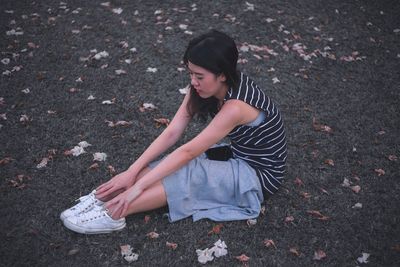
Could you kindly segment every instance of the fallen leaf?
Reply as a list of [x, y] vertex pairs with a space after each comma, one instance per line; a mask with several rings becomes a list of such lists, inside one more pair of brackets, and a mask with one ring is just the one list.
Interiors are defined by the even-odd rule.
[[263, 215], [267, 214], [266, 213], [266, 208], [263, 204], [261, 207], [260, 213]]
[[294, 221], [294, 217], [292, 216], [287, 216], [284, 221], [285, 221], [285, 223], [293, 222]]
[[97, 163], [95, 163], [91, 165], [88, 169], [94, 170], [95, 169], [99, 168], [99, 164]]
[[269, 239], [265, 239], [263, 242], [264, 244], [267, 248], [272, 247], [274, 247], [276, 250], [276, 246], [273, 240]]
[[5, 165], [9, 163], [14, 159], [10, 157], [6, 157], [0, 160], [0, 165]]
[[69, 256], [77, 254], [79, 251], [79, 249], [77, 248], [73, 248], [75, 249], [71, 249], [68, 253]]
[[213, 254], [213, 251], [207, 248], [203, 250], [197, 249], [196, 252], [198, 256], [198, 261], [203, 264], [207, 263], [208, 261], [212, 261], [214, 258], [212, 254]]
[[300, 192], [300, 195], [306, 199], [307, 199], [311, 198], [311, 194], [307, 192]]
[[359, 263], [368, 263], [368, 259], [370, 255], [369, 253], [365, 253], [363, 252], [361, 257], [358, 257], [357, 260]]
[[298, 177], [296, 177], [294, 183], [299, 186], [304, 186], [304, 184], [302, 180]]
[[107, 153], [97, 152], [93, 154], [93, 160], [96, 161], [105, 161], [107, 157], [107, 154], [105, 154]]
[[135, 253], [134, 254], [130, 245], [122, 245], [120, 246], [121, 252], [121, 254], [128, 263], [130, 263], [138, 260], [139, 255]]
[[352, 208], [357, 209], [363, 208], [362, 207], [362, 203], [356, 203], [356, 204], [352, 206]]
[[239, 256], [234, 257], [241, 262], [244, 263], [249, 261], [250, 259], [250, 257], [246, 256], [248, 255], [242, 254]]
[[320, 260], [326, 257], [326, 253], [322, 250], [318, 250], [314, 252], [314, 256], [313, 259], [316, 260]]
[[214, 226], [213, 226], [212, 230], [208, 232], [208, 235], [215, 234], [220, 234], [221, 230], [223, 226], [223, 224], [218, 224]]
[[111, 175], [114, 175], [116, 172], [115, 168], [111, 165], [108, 165], [107, 168]]
[[351, 183], [349, 180], [350, 179], [345, 178], [344, 179], [341, 185], [344, 187], [350, 187]]
[[331, 133], [333, 132], [332, 128], [326, 125], [321, 124], [317, 122], [315, 118], [313, 118], [313, 127], [315, 131], [320, 131], [324, 132]]
[[326, 194], [329, 194], [329, 192], [323, 188], [320, 188], [321, 191]]
[[109, 125], [107, 126], [111, 127], [124, 126], [128, 126], [132, 124], [132, 122], [125, 121], [121, 120], [123, 121], [118, 121], [114, 123], [114, 122], [107, 120], [104, 121]]
[[376, 175], [381, 176], [385, 175], [385, 171], [384, 170], [379, 168], [380, 169], [374, 169], [374, 171], [378, 174]]
[[293, 247], [288, 250], [293, 254], [298, 257], [300, 256], [300, 254], [297, 248]]
[[173, 250], [175, 250], [176, 249], [178, 245], [176, 243], [168, 242], [167, 240], [166, 245], [167, 247]]
[[329, 217], [322, 215], [319, 211], [315, 210], [308, 210], [307, 213], [315, 217], [320, 220], [324, 220], [324, 221], [329, 219]]
[[352, 186], [350, 187], [353, 192], [358, 193], [360, 193], [358, 192], [362, 189], [361, 188], [359, 185], [354, 185], [356, 186]]
[[215, 242], [213, 247], [209, 250], [213, 251], [215, 257], [221, 257], [227, 255], [228, 251], [227, 252], [227, 247], [225, 243], [225, 241], [221, 241], [219, 238], [219, 240]]
[[248, 219], [247, 221], [247, 225], [250, 227], [251, 226], [253, 226], [257, 224], [257, 219]]
[[331, 159], [327, 159], [323, 162], [326, 164], [332, 166], [334, 166], [334, 161]]
[[158, 119], [154, 119], [154, 121], [156, 122], [156, 126], [158, 129], [161, 125], [168, 126], [170, 122], [170, 120], [165, 118], [160, 118]]
[[159, 236], [159, 234], [153, 231], [149, 233], [147, 235], [145, 235], [151, 239], [157, 239]]
[[42, 159], [40, 163], [35, 167], [38, 169], [40, 169], [46, 167], [49, 160], [50, 159], [46, 157]]

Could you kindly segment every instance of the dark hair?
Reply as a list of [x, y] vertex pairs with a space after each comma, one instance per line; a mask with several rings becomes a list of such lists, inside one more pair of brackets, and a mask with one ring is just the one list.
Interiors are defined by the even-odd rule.
[[[207, 70], [216, 75], [224, 74], [226, 78], [226, 82], [228, 86], [233, 88], [237, 86], [239, 78], [237, 71], [238, 50], [234, 41], [232, 38], [225, 34], [216, 30], [210, 30], [210, 31], [195, 38], [190, 41], [184, 55], [183, 60], [186, 65], [190, 62]], [[190, 89], [190, 99], [187, 106], [187, 110], [192, 117], [196, 114], [201, 120], [206, 120], [209, 114], [212, 118], [218, 111], [218, 101], [215, 97], [201, 98], [191, 84]]]

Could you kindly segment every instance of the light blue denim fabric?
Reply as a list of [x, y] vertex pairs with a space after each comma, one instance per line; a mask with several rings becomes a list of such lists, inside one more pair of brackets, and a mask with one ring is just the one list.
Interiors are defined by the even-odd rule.
[[[166, 192], [169, 209], [169, 220], [173, 222], [191, 216], [195, 221], [206, 218], [216, 221], [221, 221], [244, 220], [258, 217], [263, 199], [262, 191], [259, 179], [254, 169], [249, 166], [245, 161], [238, 159], [231, 159], [227, 161], [208, 160], [204, 153], [197, 158], [191, 161], [181, 169], [163, 179], [164, 188]], [[160, 161], [150, 163], [150, 168], [154, 168]]]

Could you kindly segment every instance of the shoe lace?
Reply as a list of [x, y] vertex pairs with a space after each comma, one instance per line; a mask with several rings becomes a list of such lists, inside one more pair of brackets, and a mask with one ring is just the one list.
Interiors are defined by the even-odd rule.
[[93, 221], [94, 220], [99, 219], [103, 217], [109, 217], [106, 210], [102, 208], [98, 208], [87, 212], [80, 215], [79, 214], [79, 219], [83, 222]]
[[95, 197], [94, 192], [93, 192], [89, 194], [81, 197], [77, 199], [76, 198], [76, 202], [80, 201], [79, 202], [76, 206], [76, 209], [83, 209], [83, 211], [86, 211], [91, 208], [94, 204], [96, 200]]

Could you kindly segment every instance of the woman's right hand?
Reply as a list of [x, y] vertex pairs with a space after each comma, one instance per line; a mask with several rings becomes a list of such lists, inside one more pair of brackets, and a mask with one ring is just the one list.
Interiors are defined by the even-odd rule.
[[136, 177], [127, 171], [125, 171], [115, 176], [107, 182], [106, 182], [102, 184], [98, 187], [96, 189], [96, 197], [99, 199], [103, 199], [117, 191], [125, 190], [129, 188], [135, 183]]

